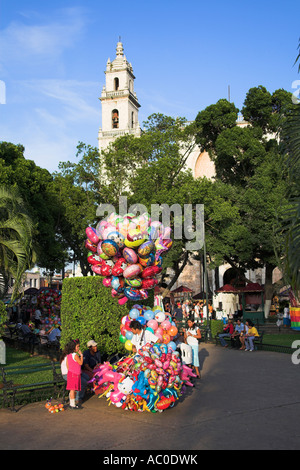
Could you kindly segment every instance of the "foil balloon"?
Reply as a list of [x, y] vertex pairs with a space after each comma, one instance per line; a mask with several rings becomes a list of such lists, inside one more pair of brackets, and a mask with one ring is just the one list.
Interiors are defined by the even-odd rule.
[[[170, 237], [171, 231], [170, 227], [164, 227], [160, 221], [153, 221], [148, 213], [144, 213], [138, 216], [132, 213], [121, 215], [113, 212], [104, 219], [98, 222], [95, 229], [90, 226], [86, 228], [86, 238], [85, 245], [88, 251], [87, 259], [92, 271], [97, 275], [107, 279], [102, 283], [112, 290], [112, 296], [118, 299], [119, 304], [123, 305], [129, 300], [144, 300], [148, 298], [148, 291], [158, 285], [158, 276], [162, 270], [163, 260], [163, 255], [173, 245]], [[113, 278], [119, 277], [120, 282]]]

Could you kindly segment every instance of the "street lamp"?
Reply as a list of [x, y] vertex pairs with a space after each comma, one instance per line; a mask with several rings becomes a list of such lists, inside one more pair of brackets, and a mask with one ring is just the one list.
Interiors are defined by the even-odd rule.
[[210, 322], [208, 304], [208, 285], [207, 270], [206, 251], [205, 229], [205, 227], [204, 226], [203, 236], [204, 236], [203, 250], [204, 250], [203, 256], [204, 258], [204, 282], [205, 286], [206, 304], [207, 328], [206, 326], [206, 339], [209, 341], [213, 340], [212, 339], [212, 335]]

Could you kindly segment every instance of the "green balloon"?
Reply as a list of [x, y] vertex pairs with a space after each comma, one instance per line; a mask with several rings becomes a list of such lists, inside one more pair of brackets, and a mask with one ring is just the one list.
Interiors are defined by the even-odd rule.
[[127, 340], [127, 338], [121, 334], [119, 335], [119, 339], [121, 343], [125, 343]]

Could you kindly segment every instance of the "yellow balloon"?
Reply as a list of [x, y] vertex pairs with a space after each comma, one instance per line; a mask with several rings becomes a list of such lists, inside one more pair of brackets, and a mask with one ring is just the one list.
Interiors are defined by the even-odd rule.
[[124, 345], [126, 350], [131, 351], [133, 346], [131, 341], [129, 340], [127, 340]]

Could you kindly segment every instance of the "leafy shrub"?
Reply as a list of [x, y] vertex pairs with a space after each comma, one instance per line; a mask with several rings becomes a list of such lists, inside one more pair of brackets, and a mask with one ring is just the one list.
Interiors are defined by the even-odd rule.
[[[223, 321], [221, 320], [211, 320], [210, 323], [210, 327], [213, 339], [218, 333], [222, 333], [224, 325]], [[207, 323], [207, 320], [204, 320], [204, 325], [208, 324]]]
[[127, 315], [134, 304], [143, 304], [153, 308], [154, 298], [153, 290], [149, 291], [149, 295], [148, 299], [144, 301], [128, 302], [122, 306], [119, 305], [118, 300], [111, 296], [111, 290], [103, 286], [102, 278], [98, 276], [86, 276], [88, 277], [68, 278], [64, 278], [62, 289], [61, 316], [62, 325], [61, 346], [63, 347], [68, 341], [79, 338], [82, 350], [86, 349], [86, 343], [93, 338], [98, 344], [98, 348], [103, 355], [110, 355], [118, 352], [122, 353], [126, 352], [124, 346], [119, 340], [121, 320], [123, 316]]
[[4, 302], [0, 301], [0, 341], [4, 333], [5, 327], [5, 322], [7, 321], [8, 317], [8, 316]]

